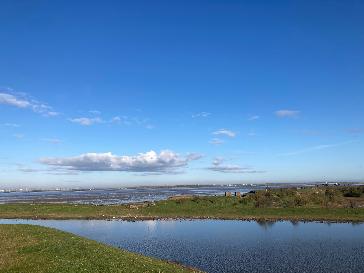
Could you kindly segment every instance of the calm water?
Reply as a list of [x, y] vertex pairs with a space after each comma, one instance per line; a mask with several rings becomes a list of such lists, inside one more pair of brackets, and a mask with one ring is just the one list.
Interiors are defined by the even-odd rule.
[[97, 221], [75, 220], [70, 221], [48, 220], [41, 221], [17, 220], [0, 220], [0, 223], [22, 223], [35, 224], [53, 227], [73, 233], [118, 247], [147, 255], [178, 262], [196, 267], [206, 271], [219, 273], [226, 272], [353, 272], [364, 273], [364, 224], [351, 224], [303, 223], [280, 222], [272, 223], [262, 223], [242, 221], [205, 220], [185, 221], [146, 221], [136, 222], [114, 221]]

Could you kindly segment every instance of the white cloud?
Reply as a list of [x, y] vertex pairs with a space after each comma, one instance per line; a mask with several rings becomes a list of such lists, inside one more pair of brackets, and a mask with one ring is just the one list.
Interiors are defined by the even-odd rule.
[[220, 129], [212, 133], [215, 135], [222, 135], [227, 136], [231, 138], [234, 138], [236, 135], [236, 133], [230, 130], [224, 129]]
[[261, 118], [260, 117], [259, 115], [253, 115], [249, 117], [248, 120], [251, 121], [257, 120]]
[[41, 114], [45, 116], [57, 116], [59, 113], [52, 110], [52, 107], [44, 103], [39, 102], [33, 99], [31, 99], [25, 94], [15, 94], [0, 92], [0, 104], [12, 106], [19, 108], [30, 109], [34, 112], [37, 113]]
[[210, 116], [212, 114], [208, 112], [200, 112], [195, 114], [194, 115], [193, 113], [192, 118], [206, 118]]
[[5, 104], [13, 106], [20, 108], [26, 108], [30, 106], [31, 105], [29, 101], [19, 98], [11, 94], [4, 93], [0, 93], [0, 104]]
[[89, 126], [94, 124], [103, 123], [103, 120], [101, 118], [97, 117], [93, 118], [81, 117], [80, 118], [76, 118], [70, 119], [69, 120], [74, 123], [77, 123], [84, 126]]
[[279, 110], [275, 111], [275, 115], [278, 117], [283, 118], [291, 118], [298, 117], [298, 116], [300, 113], [300, 111], [294, 110], [289, 110], [285, 109], [283, 110]]
[[122, 156], [114, 155], [111, 153], [88, 153], [73, 157], [66, 157], [56, 158], [52, 157], [39, 159], [41, 163], [63, 170], [80, 171], [114, 171], [127, 172], [150, 173], [172, 173], [181, 168], [187, 166], [189, 162], [201, 158], [201, 155], [197, 154], [189, 154], [186, 156], [181, 156], [173, 151], [165, 150], [159, 153], [159, 154], [154, 151], [150, 151], [146, 153], [140, 153], [134, 156]]
[[214, 138], [208, 142], [213, 145], [220, 145], [224, 143], [224, 140], [222, 140], [218, 138]]
[[226, 161], [222, 158], [215, 158], [212, 163], [212, 166], [208, 168], [209, 170], [217, 172], [228, 173], [259, 173], [259, 171], [256, 171], [249, 167], [242, 167], [238, 165], [228, 164], [224, 164], [224, 161]]

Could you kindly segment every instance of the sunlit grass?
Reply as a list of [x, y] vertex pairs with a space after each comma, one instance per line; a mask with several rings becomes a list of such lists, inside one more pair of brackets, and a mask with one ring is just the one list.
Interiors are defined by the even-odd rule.
[[0, 260], [0, 272], [7, 273], [70, 273], [89, 272], [87, 273], [122, 272], [128, 273], [135, 272], [181, 272], [197, 272], [178, 265], [132, 253], [112, 247], [68, 233], [49, 228], [27, 225], [0, 225], [0, 239], [1, 243]]

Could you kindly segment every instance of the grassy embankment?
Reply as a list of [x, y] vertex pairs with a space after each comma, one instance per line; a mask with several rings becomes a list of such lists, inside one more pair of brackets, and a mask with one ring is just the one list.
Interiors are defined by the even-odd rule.
[[364, 221], [364, 186], [356, 187], [323, 187], [318, 187], [299, 189], [275, 189], [258, 191], [239, 198], [235, 197], [184, 197], [151, 203], [146, 203], [135, 205], [100, 206], [61, 204], [14, 204], [0, 205], [0, 218], [61, 219], [121, 219], [134, 220], [170, 218], [191, 218], [241, 219], [254, 220], [312, 220], [335, 221]]
[[136, 272], [181, 272], [200, 272], [188, 269], [176, 264], [169, 263], [159, 260], [143, 256], [101, 244], [72, 234], [43, 227], [27, 225], [0, 225], [0, 239], [1, 243], [0, 260], [0, 272], [5, 273], [29, 273], [54, 273], [95, 272], [123, 272], [127, 273]]

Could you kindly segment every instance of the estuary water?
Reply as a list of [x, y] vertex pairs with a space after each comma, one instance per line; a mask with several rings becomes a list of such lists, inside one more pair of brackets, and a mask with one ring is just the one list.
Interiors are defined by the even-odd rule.
[[[31, 191], [25, 189], [14, 191], [10, 191], [0, 190], [0, 203], [61, 203], [105, 205], [116, 204], [120, 204], [149, 201], [156, 201], [177, 195], [194, 195], [205, 196], [222, 195], [226, 192], [240, 192], [244, 193], [253, 190], [265, 189], [266, 185], [241, 184], [243, 185], [206, 185], [184, 186], [147, 187], [122, 188], [120, 189], [115, 188], [109, 189], [90, 189], [68, 190], [53, 190]], [[270, 187], [285, 187], [290, 186], [289, 184], [277, 184]]]
[[139, 221], [139, 222], [91, 220], [0, 220], [0, 224], [12, 223], [35, 224], [59, 229], [114, 246], [145, 255], [173, 261], [198, 268], [207, 272], [221, 273], [226, 272], [328, 272], [351, 272], [360, 273], [364, 272], [364, 224], [304, 222], [271, 222], [208, 220]]

